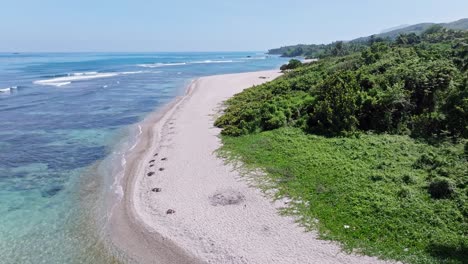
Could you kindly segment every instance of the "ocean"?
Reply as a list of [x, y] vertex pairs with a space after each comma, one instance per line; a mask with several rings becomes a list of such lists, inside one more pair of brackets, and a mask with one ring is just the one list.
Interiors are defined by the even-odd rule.
[[106, 209], [107, 203], [105, 197], [120, 169], [115, 163], [123, 149], [130, 148], [135, 140], [135, 125], [151, 112], [160, 109], [185, 92], [186, 86], [195, 78], [209, 75], [274, 69], [285, 63], [285, 59], [275, 56], [268, 56], [260, 52], [208, 52], [201, 53], [0, 53], [0, 263], [119, 263], [123, 258], [117, 252], [110, 250], [105, 241]]

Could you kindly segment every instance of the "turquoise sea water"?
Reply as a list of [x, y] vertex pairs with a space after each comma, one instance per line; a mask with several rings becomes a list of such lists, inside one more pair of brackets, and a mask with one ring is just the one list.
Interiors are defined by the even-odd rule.
[[164, 105], [183, 93], [187, 84], [194, 78], [208, 75], [263, 70], [278, 68], [286, 60], [254, 52], [235, 53], [56, 53], [10, 54], [0, 53], [0, 263], [111, 263], [115, 258], [105, 250], [99, 228], [107, 219], [92, 219], [93, 213], [112, 179], [102, 179], [98, 177], [112, 177], [113, 171], [102, 172], [106, 167], [96, 165], [115, 151], [117, 145], [130, 140], [128, 128], [143, 119], [147, 114]]

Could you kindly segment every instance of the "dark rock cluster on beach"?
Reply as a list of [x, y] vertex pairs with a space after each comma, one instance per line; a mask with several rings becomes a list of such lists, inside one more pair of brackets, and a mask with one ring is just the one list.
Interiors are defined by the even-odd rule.
[[[152, 192], [157, 193], [161, 192], [163, 188], [155, 187], [151, 189]], [[156, 161], [157, 160], [153, 159], [149, 161], [149, 167], [151, 168], [155, 166]], [[172, 209], [168, 209], [166, 212], [167, 215], [176, 213], [174, 212], [176, 211]], [[151, 176], [155, 175], [155, 172], [151, 171], [147, 173], [147, 176]], [[164, 171], [166, 169], [162, 167], [161, 166], [158, 170], [160, 171]], [[161, 161], [166, 161], [167, 159], [168, 158], [165, 157], [161, 158]], [[152, 156], [154, 157], [158, 156], [158, 153], [156, 153]]]
[[160, 188], [154, 188], [153, 187], [152, 192], [160, 192], [163, 190]]
[[[156, 160], [154, 159], [153, 159], [148, 162], [150, 164], [149, 167], [152, 168], [156, 165], [155, 164]], [[147, 176], [151, 176], [155, 175], [155, 172], [151, 171], [146, 174]], [[166, 170], [164, 169], [166, 168], [161, 167], [157, 170], [162, 171]], [[161, 161], [165, 161], [168, 159], [165, 157], [161, 159]], [[156, 153], [152, 156], [158, 156], [158, 153]]]

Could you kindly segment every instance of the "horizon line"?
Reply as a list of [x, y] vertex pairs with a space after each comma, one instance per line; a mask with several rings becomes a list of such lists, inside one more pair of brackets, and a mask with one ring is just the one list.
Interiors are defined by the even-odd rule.
[[267, 54], [268, 50], [231, 50], [233, 51], [225, 50], [207, 50], [205, 51], [0, 51], [0, 54], [6, 54], [4, 53], [11, 54], [32, 53], [211, 53], [230, 52], [234, 52], [232, 53], [239, 52], [237, 53], [246, 52], [263, 52]]

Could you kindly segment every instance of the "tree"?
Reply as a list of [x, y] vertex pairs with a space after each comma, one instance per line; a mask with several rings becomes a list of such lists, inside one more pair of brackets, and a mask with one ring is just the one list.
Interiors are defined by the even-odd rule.
[[432, 112], [435, 110], [438, 99], [437, 97], [438, 93], [447, 90], [451, 82], [454, 77], [455, 71], [451, 63], [446, 60], [440, 60], [426, 63], [420, 62], [414, 65], [407, 65], [402, 77], [405, 83], [405, 89], [412, 93], [411, 100], [415, 107], [414, 114], [418, 115], [427, 112]]
[[288, 64], [285, 64], [280, 67], [280, 69], [281, 71], [290, 70], [298, 68], [302, 66], [302, 62], [296, 59], [291, 59]]
[[343, 41], [340, 41], [336, 42], [332, 49], [331, 54], [334, 56], [340, 56], [344, 55]]
[[430, 27], [425, 31], [421, 34], [424, 36], [430, 35], [442, 32], [444, 29], [445, 28], [441, 25], [435, 24], [437, 25], [434, 25]]
[[357, 99], [359, 88], [355, 75], [351, 71], [347, 71], [331, 75], [331, 76], [324, 80], [323, 84], [318, 89], [318, 93], [317, 104], [310, 115], [310, 118], [308, 123], [309, 129], [313, 132], [324, 134], [338, 134], [345, 131], [354, 131], [359, 123], [355, 115], [357, 110], [358, 110]]
[[411, 33], [409, 34], [401, 34], [395, 39], [396, 44], [401, 45], [412, 45], [417, 44], [421, 42], [421, 38], [417, 35], [415, 33]]
[[453, 51], [454, 59], [454, 63], [455, 63], [457, 67], [459, 67], [461, 71], [468, 71], [468, 38], [464, 41], [462, 41], [454, 45], [454, 53]]
[[452, 89], [449, 94], [445, 103], [442, 107], [442, 110], [445, 114], [446, 118], [447, 128], [453, 136], [461, 136], [467, 138], [468, 136], [468, 77], [465, 77], [464, 84], [463, 82], [459, 85], [459, 89]]

